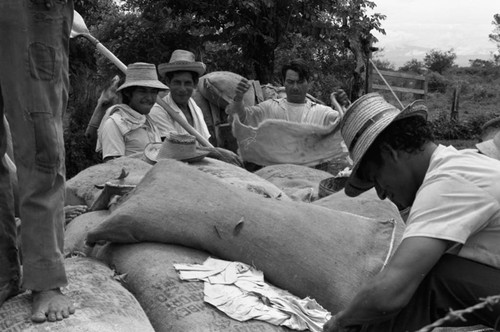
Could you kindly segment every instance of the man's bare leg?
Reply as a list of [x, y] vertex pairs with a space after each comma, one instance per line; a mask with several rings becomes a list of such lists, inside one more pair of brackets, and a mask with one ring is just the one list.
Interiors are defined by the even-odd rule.
[[63, 294], [59, 288], [43, 291], [32, 291], [33, 300], [32, 309], [32, 314], [31, 318], [33, 322], [40, 323], [47, 321], [52, 322], [59, 321], [68, 317], [75, 312], [75, 308], [71, 300], [67, 296]]

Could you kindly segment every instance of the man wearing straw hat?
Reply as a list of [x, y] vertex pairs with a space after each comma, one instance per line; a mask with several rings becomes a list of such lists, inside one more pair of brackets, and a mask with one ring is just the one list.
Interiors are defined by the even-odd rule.
[[158, 80], [155, 64], [137, 62], [132, 64], [127, 67], [125, 82], [116, 90], [121, 93], [122, 99], [122, 103], [111, 106], [106, 112], [98, 129], [98, 136], [96, 150], [98, 152], [102, 150], [103, 160], [105, 161], [122, 156], [127, 156], [135, 153], [142, 152], [149, 143], [161, 142], [160, 133], [154, 122], [148, 115], [156, 100], [159, 91], [168, 89], [169, 88]]
[[[199, 77], [205, 73], [206, 67], [204, 63], [196, 61], [193, 53], [186, 50], [176, 49], [172, 54], [168, 63], [163, 63], [158, 66], [158, 70], [161, 77], [164, 77], [164, 81], [169, 88], [169, 92], [163, 99], [166, 103], [169, 106], [184, 119], [208, 141], [210, 134], [204, 119], [203, 112], [191, 96], [198, 83]], [[169, 136], [170, 133], [181, 135], [189, 134], [181, 125], [174, 121], [168, 112], [159, 104], [155, 104], [151, 111], [151, 117], [159, 129], [162, 140]], [[217, 159], [237, 165], [242, 167], [242, 163], [239, 157], [231, 151], [217, 147], [209, 150], [209, 157]]]
[[[210, 135], [201, 110], [191, 96], [198, 83], [199, 77], [205, 73], [206, 67], [204, 63], [196, 61], [193, 53], [185, 50], [178, 49], [173, 52], [168, 63], [163, 63], [158, 66], [158, 70], [160, 77], [164, 77], [164, 81], [169, 88], [169, 93], [162, 99], [170, 106], [207, 140]], [[174, 132], [180, 134], [189, 134], [184, 128], [174, 121], [170, 115], [159, 104], [155, 104], [151, 112], [151, 117], [157, 125], [163, 138], [167, 137], [169, 132]]]
[[[361, 289], [344, 311], [338, 312], [324, 327], [324, 331], [416, 331], [445, 316], [449, 309], [458, 310], [478, 304], [482, 298], [500, 294], [500, 162], [470, 149], [458, 151], [454, 148], [435, 144], [431, 130], [428, 124], [426, 108], [418, 102], [413, 103], [401, 111], [388, 103], [379, 94], [371, 93], [360, 98], [349, 107], [341, 124], [341, 131], [354, 163], [352, 172], [345, 187], [346, 195], [354, 197], [374, 187], [381, 199], [389, 198], [401, 210], [411, 206], [402, 241], [387, 266]], [[463, 314], [463, 320], [445, 321], [442, 326], [470, 326], [479, 324], [499, 329], [500, 303], [491, 303], [491, 309], [484, 307]]]
[[[32, 291], [32, 313], [31, 318], [34, 322], [55, 321], [66, 318], [75, 311], [73, 304], [60, 290], [67, 284], [63, 253], [63, 243], [65, 172], [62, 115], [67, 106], [69, 83], [68, 67], [69, 41], [73, 15], [73, 1], [31, 1], [9, 0], [0, 3], [0, 118], [5, 114], [11, 129], [13, 145], [13, 160], [17, 173], [12, 181], [9, 177], [9, 168], [5, 158], [8, 141], [7, 128], [2, 121], [0, 125], [0, 306], [10, 297], [18, 294], [20, 286]], [[21, 232], [22, 248], [18, 248], [16, 242], [15, 204], [13, 183], [16, 179], [19, 185], [19, 210], [22, 223]], [[22, 274], [20, 263], [20, 253], [22, 253]]]

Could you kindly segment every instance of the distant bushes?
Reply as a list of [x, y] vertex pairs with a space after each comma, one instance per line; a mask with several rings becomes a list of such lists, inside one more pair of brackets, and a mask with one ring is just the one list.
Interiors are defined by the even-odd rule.
[[491, 119], [500, 115], [500, 114], [491, 113], [487, 114], [482, 113], [480, 114], [470, 115], [467, 119], [459, 121], [450, 118], [448, 113], [444, 112], [440, 112], [437, 117], [430, 121], [434, 134], [436, 140], [479, 140], [482, 125]]
[[436, 72], [429, 72], [426, 77], [427, 77], [428, 90], [429, 92], [433, 92], [446, 93], [447, 88], [450, 84], [450, 81], [447, 79], [442, 75]]

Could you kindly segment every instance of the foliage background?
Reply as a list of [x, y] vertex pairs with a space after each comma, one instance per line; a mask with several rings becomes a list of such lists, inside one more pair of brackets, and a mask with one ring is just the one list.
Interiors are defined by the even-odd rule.
[[[371, 34], [376, 31], [384, 33], [383, 26], [384, 15], [376, 13], [368, 15], [368, 10], [375, 7], [374, 2], [365, 0], [200, 0], [196, 1], [174, 0], [124, 0], [118, 4], [113, 0], [75, 0], [75, 10], [80, 13], [91, 33], [125, 64], [142, 61], [158, 64], [168, 61], [172, 51], [179, 48], [190, 50], [207, 65], [207, 72], [222, 70], [235, 72], [250, 79], [257, 79], [263, 84], [281, 85], [280, 68], [287, 60], [301, 56], [311, 64], [315, 80], [310, 93], [328, 103], [330, 94], [334, 89], [341, 88], [347, 91], [352, 101], [365, 92], [362, 77], [367, 56], [372, 53], [371, 44], [377, 40]], [[398, 70], [426, 75], [429, 83], [429, 93], [426, 100], [439, 138], [474, 140], [483, 121], [498, 114], [496, 106], [499, 99], [500, 77], [497, 57], [491, 61], [471, 61], [471, 67], [461, 68], [454, 66], [453, 50], [433, 50], [422, 60], [413, 59]], [[100, 162], [100, 156], [94, 152], [94, 142], [86, 141], [84, 133], [100, 92], [113, 76], [121, 73], [110, 61], [98, 53], [88, 40], [76, 37], [70, 43], [70, 64], [71, 86], [69, 106], [65, 119], [65, 132], [68, 179], [86, 167]], [[449, 111], [451, 96], [456, 85], [460, 86], [460, 121], [450, 122]], [[375, 57], [375, 62], [380, 69], [395, 69], [388, 60]], [[499, 21], [490, 38], [498, 38], [500, 18], [494, 17]], [[405, 102], [411, 101], [414, 96], [401, 96]]]

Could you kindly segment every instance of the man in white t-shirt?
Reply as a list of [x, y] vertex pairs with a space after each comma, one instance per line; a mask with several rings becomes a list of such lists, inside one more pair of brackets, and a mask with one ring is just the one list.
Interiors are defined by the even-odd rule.
[[[426, 117], [426, 107], [415, 101], [402, 111], [389, 104], [379, 94], [371, 93], [356, 100], [347, 111], [341, 124], [341, 131], [354, 163], [354, 167], [345, 187], [346, 194], [354, 197], [374, 186], [381, 199], [389, 198], [401, 210], [411, 206], [402, 241], [387, 266], [360, 290], [345, 309], [335, 315], [324, 327], [324, 331], [415, 331], [445, 316], [450, 309], [459, 310], [478, 304], [486, 296], [500, 295], [500, 162], [470, 149], [458, 151], [454, 148], [435, 144]], [[442, 326], [470, 326], [480, 324], [499, 329], [500, 303], [487, 308], [474, 310], [463, 315], [465, 320], [446, 321]]]

